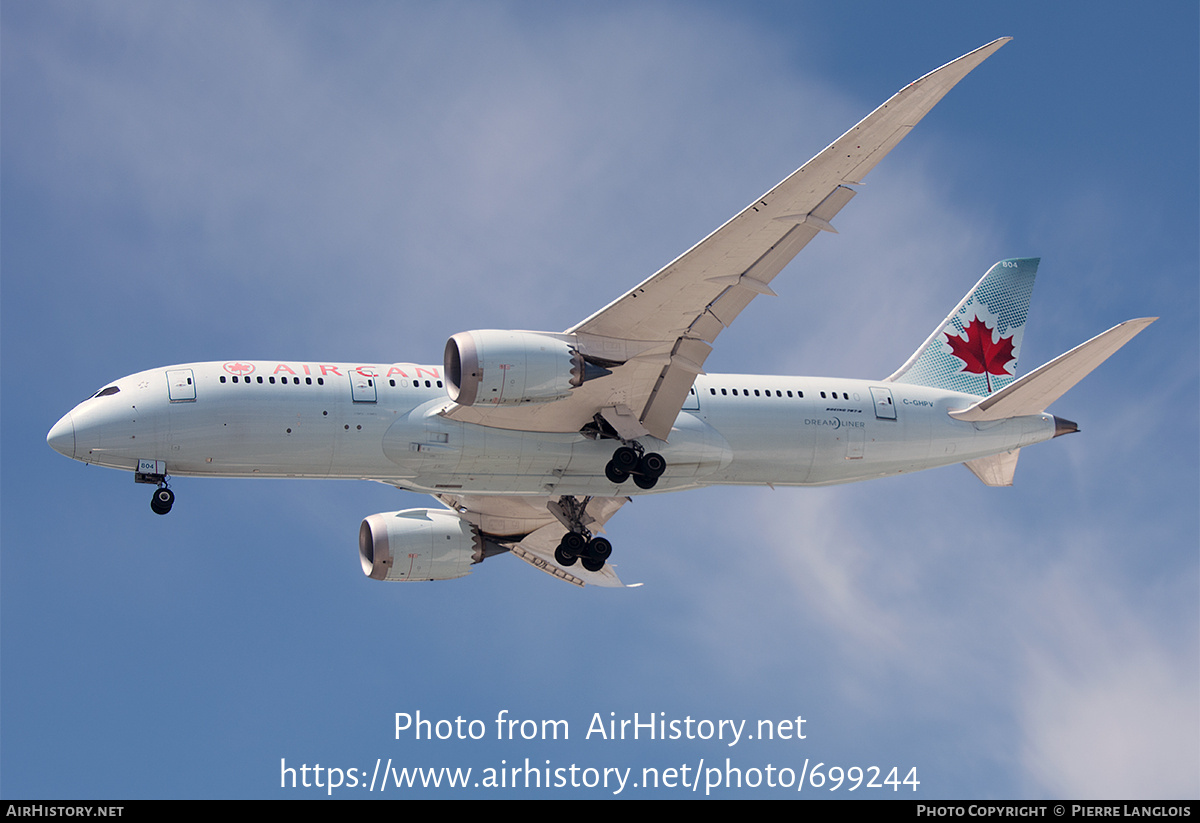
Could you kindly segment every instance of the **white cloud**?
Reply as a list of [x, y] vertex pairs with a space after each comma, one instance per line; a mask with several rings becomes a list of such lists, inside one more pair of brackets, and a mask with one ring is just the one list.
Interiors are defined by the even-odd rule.
[[1073, 566], [1056, 569], [1040, 581], [1028, 620], [1029, 632], [1019, 664], [1023, 673], [1016, 698], [1023, 741], [1020, 761], [1030, 785], [1048, 796], [1104, 798], [1195, 798], [1200, 791], [1200, 708], [1197, 701], [1197, 638], [1194, 625], [1163, 626], [1150, 624], [1146, 610], [1130, 608], [1124, 591]]

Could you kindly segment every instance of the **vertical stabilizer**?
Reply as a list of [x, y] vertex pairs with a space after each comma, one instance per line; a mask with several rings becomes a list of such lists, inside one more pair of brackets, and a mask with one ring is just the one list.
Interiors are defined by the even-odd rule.
[[1010, 384], [1015, 377], [1032, 290], [1040, 258], [1019, 258], [1000, 261], [989, 270], [938, 328], [899, 370], [886, 379], [893, 382], [908, 383], [984, 396], [990, 395]]

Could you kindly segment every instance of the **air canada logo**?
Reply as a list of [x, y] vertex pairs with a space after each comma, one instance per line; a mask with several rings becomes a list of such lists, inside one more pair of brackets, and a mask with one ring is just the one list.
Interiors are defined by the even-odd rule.
[[976, 374], [983, 374], [986, 378], [988, 395], [992, 392], [990, 375], [1013, 376], [1012, 372], [1008, 371], [1007, 365], [1015, 359], [1012, 336], [1002, 337], [995, 333], [994, 329], [977, 317], [964, 328], [965, 339], [946, 331], [947, 344], [951, 347], [951, 354], [964, 362], [965, 366], [961, 371]]
[[253, 364], [244, 363], [240, 361], [234, 362], [226, 362], [223, 367], [225, 371], [233, 375], [247, 375], [251, 374], [256, 370]]

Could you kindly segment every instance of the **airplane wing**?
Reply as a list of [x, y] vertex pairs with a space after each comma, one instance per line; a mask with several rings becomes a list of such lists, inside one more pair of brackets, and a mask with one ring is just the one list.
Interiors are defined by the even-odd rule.
[[1012, 38], [1001, 38], [965, 55], [909, 84], [833, 143], [680, 257], [609, 305], [566, 331], [585, 357], [605, 364], [612, 374], [580, 385], [566, 397], [553, 402], [513, 407], [453, 406], [443, 413], [456, 420], [504, 428], [538, 431], [577, 431], [600, 413], [626, 439], [648, 434], [666, 440], [688, 392], [718, 336], [758, 294], [774, 294], [768, 284], [819, 231], [835, 231], [830, 222], [855, 194], [852, 188], [926, 115], [955, 84]]
[[[568, 567], [561, 566], [554, 558], [554, 551], [568, 529], [551, 511], [551, 506], [560, 504], [561, 498], [440, 494], [435, 496], [441, 503], [460, 517], [476, 526], [490, 540], [506, 548], [516, 557], [556, 578], [581, 587], [588, 584], [609, 587], [625, 587], [609, 563], [596, 573], [587, 571], [578, 562]], [[625, 497], [600, 498], [595, 496], [587, 501], [584, 525], [594, 533], [603, 533], [603, 526], [629, 498]], [[631, 584], [627, 587], [636, 587], [642, 584]]]

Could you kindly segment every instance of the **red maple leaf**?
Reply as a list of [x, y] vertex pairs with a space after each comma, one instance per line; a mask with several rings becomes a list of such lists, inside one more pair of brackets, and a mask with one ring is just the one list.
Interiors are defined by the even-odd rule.
[[252, 374], [255, 369], [254, 364], [246, 364], [239, 361], [234, 363], [227, 363], [224, 365], [224, 369], [231, 374], [240, 375]]
[[962, 371], [977, 374], [984, 374], [987, 381], [987, 392], [991, 393], [990, 375], [1013, 376], [1007, 369], [1007, 364], [1015, 359], [1011, 335], [993, 340], [994, 330], [977, 317], [964, 328], [965, 339], [946, 331], [947, 343], [951, 346], [952, 354], [966, 363]]

